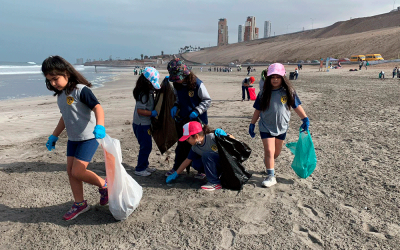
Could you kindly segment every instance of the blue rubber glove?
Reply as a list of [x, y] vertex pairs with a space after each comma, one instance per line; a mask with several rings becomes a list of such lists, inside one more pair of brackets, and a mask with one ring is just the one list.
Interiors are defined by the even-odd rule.
[[256, 124], [250, 124], [249, 127], [249, 134], [253, 139], [255, 136], [255, 131], [254, 133], [255, 125]]
[[106, 133], [105, 127], [101, 125], [96, 125], [94, 129], [93, 134], [94, 134], [96, 139], [103, 139], [105, 137]]
[[171, 182], [171, 181], [176, 179], [178, 176], [177, 172], [175, 171], [174, 173], [170, 175], [166, 178], [166, 182], [167, 184]]
[[156, 110], [152, 110], [154, 111], [151, 111], [151, 117], [156, 117], [158, 114]]
[[189, 116], [190, 119], [192, 120], [198, 117], [199, 115], [200, 114], [196, 111], [192, 111], [192, 112]]
[[215, 135], [219, 137], [222, 136], [227, 136], [227, 133], [223, 130], [219, 128], [217, 128], [214, 133], [215, 133]]
[[309, 119], [308, 117], [304, 117], [306, 118], [302, 119], [303, 123], [301, 126], [302, 131], [300, 132], [308, 131], [310, 124]]
[[170, 111], [172, 117], [174, 118], [177, 112], [178, 107], [176, 106], [174, 106]]
[[53, 149], [55, 149], [55, 145], [58, 139], [59, 138], [53, 135], [50, 135], [46, 144], [47, 149], [50, 151]]

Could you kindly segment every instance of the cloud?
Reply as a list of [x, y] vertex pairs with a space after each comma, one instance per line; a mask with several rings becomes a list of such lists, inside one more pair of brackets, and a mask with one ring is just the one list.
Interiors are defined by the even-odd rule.
[[244, 23], [247, 16], [256, 16], [257, 26], [260, 30], [260, 38], [263, 37], [264, 21], [269, 20], [272, 24], [272, 33], [276, 35], [308, 29], [328, 26], [336, 22], [358, 17], [374, 15], [390, 11], [393, 7], [392, 3], [383, 4], [377, 1], [367, 0], [363, 1], [359, 0], [347, 1], [342, 0], [330, 1], [319, 1], [315, 0], [295, 1], [284, 0], [272, 5], [271, 1], [248, 0], [216, 0], [168, 1], [158, 0], [136, 1], [120, 0], [112, 1], [100, 0], [96, 1], [90, 0], [83, 1], [75, 0], [68, 1], [44, 0], [38, 1], [21, 0], [17, 1], [3, 1], [0, 11], [0, 34], [2, 34], [0, 57], [7, 61], [41, 61], [50, 54], [59, 54], [72, 61], [79, 57], [88, 58], [107, 58], [111, 55], [122, 58], [138, 57], [142, 54], [153, 55], [160, 54], [162, 49], [165, 53], [177, 53], [180, 47], [187, 45], [206, 47], [217, 45], [217, 26], [219, 18], [227, 18], [229, 30], [229, 43], [236, 43], [238, 26]]

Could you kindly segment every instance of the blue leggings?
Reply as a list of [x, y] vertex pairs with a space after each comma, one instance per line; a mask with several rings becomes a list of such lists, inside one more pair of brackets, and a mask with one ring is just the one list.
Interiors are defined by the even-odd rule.
[[133, 130], [136, 137], [140, 146], [137, 165], [135, 170], [139, 172], [144, 170], [149, 166], [149, 162], [148, 159], [150, 154], [152, 150], [152, 140], [149, 130], [150, 132], [150, 125], [137, 125], [133, 123], [132, 124]]
[[207, 152], [200, 156], [200, 155], [194, 159], [192, 159], [192, 167], [201, 173], [205, 173], [208, 181], [211, 183], [215, 184], [219, 184], [221, 183], [219, 177], [221, 173], [221, 170], [219, 162], [219, 154], [216, 152]]

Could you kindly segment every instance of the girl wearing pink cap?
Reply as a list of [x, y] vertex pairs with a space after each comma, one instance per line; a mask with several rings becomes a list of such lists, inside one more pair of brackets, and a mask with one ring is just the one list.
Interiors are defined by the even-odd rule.
[[136, 104], [134, 112], [132, 125], [134, 133], [140, 146], [137, 165], [134, 174], [141, 176], [149, 176], [153, 172], [157, 169], [149, 167], [149, 163], [148, 159], [152, 149], [152, 141], [150, 129], [151, 123], [151, 117], [155, 117], [159, 114], [154, 109], [154, 98], [153, 94], [155, 89], [160, 89], [159, 78], [159, 73], [154, 67], [146, 67], [143, 72], [139, 77], [136, 83], [136, 85], [133, 91], [133, 95], [136, 101]]
[[204, 172], [209, 182], [200, 188], [207, 191], [213, 191], [222, 188], [220, 179], [219, 178], [221, 173], [220, 169], [218, 149], [216, 142], [215, 136], [225, 136], [227, 135], [223, 130], [219, 128], [212, 132], [207, 125], [202, 125], [196, 121], [187, 122], [183, 127], [183, 136], [178, 140], [182, 142], [186, 140], [192, 146], [186, 159], [181, 164], [177, 170], [167, 177], [166, 182], [168, 183], [177, 178], [182, 171], [191, 164], [198, 172], [202, 173]]
[[262, 183], [262, 187], [270, 187], [276, 184], [274, 168], [274, 161], [280, 154], [289, 124], [290, 118], [290, 109], [293, 108], [303, 122], [301, 126], [302, 131], [307, 131], [310, 124], [309, 120], [293, 87], [285, 75], [286, 73], [284, 66], [279, 63], [275, 63], [269, 66], [267, 76], [263, 88], [259, 94], [253, 106], [255, 109], [249, 128], [249, 133], [252, 138], [256, 137], [254, 131], [256, 123], [260, 117], [259, 126], [260, 134], [263, 144], [265, 157], [264, 161], [268, 175]]

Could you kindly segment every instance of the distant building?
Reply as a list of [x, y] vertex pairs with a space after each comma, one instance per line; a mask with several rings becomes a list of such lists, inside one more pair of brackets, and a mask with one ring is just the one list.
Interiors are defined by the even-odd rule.
[[218, 24], [218, 41], [217, 46], [226, 45], [228, 44], [228, 29], [227, 22], [226, 18], [220, 18]]
[[256, 22], [255, 17], [251, 16], [248, 16], [245, 24], [244, 37], [244, 41], [250, 41], [258, 38], [258, 32], [256, 37]]
[[79, 65], [83, 65], [84, 64], [83, 59], [84, 58], [77, 58], [76, 60], [76, 64]]
[[238, 28], [238, 42], [243, 42], [244, 40], [244, 25], [239, 25]]
[[264, 38], [270, 37], [271, 35], [271, 22], [269, 21], [265, 21], [264, 24]]
[[259, 28], [255, 27], [255, 30], [254, 39], [258, 39], [259, 37]]

